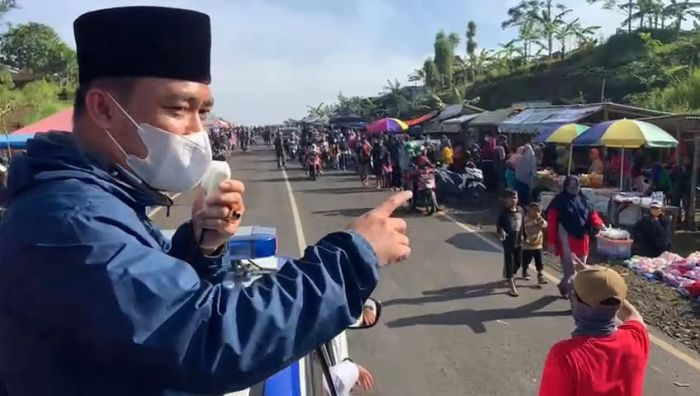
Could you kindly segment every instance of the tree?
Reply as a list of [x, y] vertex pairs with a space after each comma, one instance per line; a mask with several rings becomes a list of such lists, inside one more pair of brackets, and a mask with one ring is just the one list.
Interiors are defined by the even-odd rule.
[[14, 9], [18, 9], [19, 7], [17, 4], [16, 0], [0, 0], [0, 19], [3, 19], [5, 15]]
[[635, 0], [586, 0], [590, 4], [601, 3], [603, 9], [621, 12], [627, 15], [626, 23], [628, 27], [628, 33], [632, 33], [632, 25], [633, 17], [632, 19], [633, 12], [635, 8]]
[[439, 72], [434, 61], [430, 57], [424, 61], [422, 69], [425, 77], [425, 83], [426, 87], [431, 88], [429, 89], [439, 88], [440, 82]]
[[454, 55], [454, 47], [445, 34], [441, 31], [436, 34], [434, 46], [435, 58], [435, 64], [439, 73], [440, 79], [442, 83], [442, 86], [451, 86], [452, 82]]
[[409, 101], [402, 89], [400, 82], [396, 79], [393, 81], [387, 79], [387, 84], [383, 88], [387, 97], [386, 106], [386, 114], [396, 117], [399, 117], [408, 110]]
[[551, 59], [553, 52], [554, 39], [558, 28], [565, 23], [563, 17], [573, 11], [560, 3], [554, 4], [552, 0], [544, 0], [539, 2], [538, 6], [539, 12], [535, 12], [534, 18], [538, 25], [538, 29], [541, 35], [545, 40], [546, 48]]
[[[475, 52], [477, 48], [476, 36], [477, 32], [477, 24], [473, 21], [469, 21], [467, 27], [466, 35], [467, 39], [466, 48], [468, 58], [470, 63], [474, 63]], [[469, 68], [471, 74], [470, 78], [473, 82], [476, 77], [475, 72], [473, 68]]]
[[496, 56], [503, 60], [507, 70], [510, 73], [513, 69], [513, 57], [518, 51], [515, 46], [516, 40], [512, 40], [507, 43], [498, 45], [502, 48], [494, 54]]
[[426, 85], [425, 77], [426, 77], [424, 69], [415, 69], [413, 73], [409, 74], [408, 79], [408, 81], [414, 83], [421, 82]]
[[66, 45], [52, 28], [43, 24], [32, 22], [11, 27], [7, 32], [0, 37], [0, 59], [5, 65], [33, 73], [40, 78], [45, 76], [54, 79], [72, 75], [77, 68], [75, 58], [75, 52]]
[[453, 55], [460, 43], [460, 38], [459, 34], [452, 32], [454, 33], [450, 33], [447, 39], [452, 45], [453, 49]]
[[699, 18], [700, 14], [697, 9], [700, 7], [700, 3], [696, 2], [691, 2], [688, 0], [683, 1], [681, 0], [670, 0], [670, 4], [664, 7], [662, 11], [662, 15], [669, 18], [675, 19], [673, 26], [676, 33], [680, 33], [682, 24], [688, 17]]

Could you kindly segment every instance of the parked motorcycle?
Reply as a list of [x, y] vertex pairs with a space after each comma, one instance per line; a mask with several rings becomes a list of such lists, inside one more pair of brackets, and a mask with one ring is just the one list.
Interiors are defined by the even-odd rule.
[[468, 203], [475, 205], [481, 204], [486, 194], [486, 189], [484, 181], [483, 171], [475, 166], [472, 162], [466, 166], [465, 170], [463, 187], [462, 188], [466, 196]]

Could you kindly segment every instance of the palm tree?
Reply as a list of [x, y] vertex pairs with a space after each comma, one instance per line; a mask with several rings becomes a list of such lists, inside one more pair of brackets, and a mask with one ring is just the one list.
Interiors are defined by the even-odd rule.
[[515, 45], [517, 42], [516, 40], [512, 40], [507, 43], [501, 43], [498, 45], [502, 48], [494, 54], [504, 60], [506, 67], [509, 72], [513, 70], [513, 55], [519, 52], [518, 51]]
[[681, 30], [682, 23], [689, 17], [698, 18], [700, 15], [696, 8], [700, 7], [700, 3], [696, 2], [691, 2], [688, 0], [683, 1], [681, 0], [670, 0], [670, 4], [665, 7], [662, 12], [664, 16], [675, 19], [674, 24], [674, 29], [678, 34]]
[[632, 32], [633, 11], [635, 6], [635, 0], [587, 0], [588, 4], [601, 3], [603, 9], [616, 11], [624, 13], [627, 17], [623, 26], [626, 24], [628, 29], [628, 33]]
[[387, 114], [392, 115], [396, 117], [400, 117], [401, 113], [406, 111], [408, 107], [409, 101], [402, 89], [400, 82], [396, 79], [392, 81], [388, 79], [387, 84], [383, 88], [387, 97]]
[[554, 39], [560, 26], [564, 24], [563, 17], [573, 11], [562, 4], [553, 4], [553, 0], [545, 0], [540, 3], [540, 12], [535, 14], [534, 17], [537, 22], [539, 32], [546, 41], [546, 48], [548, 52], [548, 55], [551, 59], [553, 52]]
[[408, 79], [409, 82], [416, 83], [423, 82], [421, 83], [425, 84], [425, 71], [422, 69], [415, 69], [413, 73], [409, 74]]
[[561, 47], [560, 51], [562, 59], [566, 56], [566, 45], [568, 38], [576, 36], [577, 30], [580, 26], [579, 17], [568, 23], [560, 24], [556, 29], [555, 33], [555, 37], [560, 43]]
[[456, 33], [453, 32], [448, 35], [447, 39], [452, 46], [453, 48], [453, 53], [457, 51], [456, 50], [460, 43], [460, 35]]

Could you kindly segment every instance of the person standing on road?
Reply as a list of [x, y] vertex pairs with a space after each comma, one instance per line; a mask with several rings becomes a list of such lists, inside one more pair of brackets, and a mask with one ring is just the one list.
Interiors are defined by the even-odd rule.
[[277, 165], [278, 169], [286, 168], [286, 163], [284, 146], [282, 137], [281, 133], [278, 132], [275, 137], [274, 142], [274, 149], [275, 149]]
[[[645, 375], [650, 353], [650, 342], [649, 335], [641, 315], [626, 299], [627, 287], [624, 278], [613, 269], [597, 266], [582, 266], [573, 280], [573, 291], [570, 296], [575, 328], [571, 338], [555, 344], [550, 350], [544, 365], [539, 396], [642, 396]], [[617, 318], [622, 323], [619, 327], [615, 326]]]
[[544, 241], [544, 232], [547, 227], [547, 223], [541, 214], [541, 205], [537, 202], [533, 202], [528, 205], [528, 210], [524, 222], [524, 232], [522, 268], [522, 277], [526, 280], [530, 279], [528, 271], [530, 262], [534, 259], [537, 272], [537, 280], [539, 285], [548, 284], [543, 275], [544, 265], [543, 267], [542, 253]]
[[1, 387], [11, 395], [218, 395], [255, 385], [341, 333], [362, 314], [365, 301], [377, 285], [380, 266], [400, 262], [410, 254], [405, 220], [390, 218], [392, 212], [410, 198], [410, 193], [397, 194], [379, 207], [355, 220], [346, 231], [330, 234], [308, 248], [300, 260], [285, 259], [276, 275], [264, 276], [247, 288], [224, 286], [226, 243], [238, 229], [245, 211], [243, 183], [228, 179], [205, 196], [203, 188], [196, 192], [191, 219], [179, 227], [169, 242], [147, 216], [147, 207], [173, 205], [168, 194], [186, 192], [200, 184], [211, 164], [211, 147], [203, 122], [211, 111], [210, 70], [211, 27], [208, 15], [193, 11], [160, 7], [121, 7], [88, 12], [74, 22], [80, 83], [75, 97], [73, 133], [41, 133], [29, 141], [27, 153], [13, 159], [8, 181], [9, 205], [0, 225], [0, 355]]
[[564, 180], [563, 191], [554, 198], [547, 209], [548, 237], [548, 250], [560, 257], [563, 276], [558, 286], [560, 292], [563, 297], [569, 296], [570, 288], [570, 281], [575, 272], [574, 261], [574, 256], [585, 263], [590, 251], [590, 240], [589, 235], [596, 229], [604, 228], [604, 224], [597, 212], [591, 205], [581, 191], [580, 182], [576, 176], [569, 176]]
[[527, 144], [523, 146], [521, 156], [515, 165], [515, 187], [517, 192], [518, 192], [520, 204], [524, 207], [530, 203], [531, 188], [536, 178], [537, 166], [537, 160], [535, 156], [535, 153], [531, 145]]
[[524, 213], [522, 209], [518, 204], [518, 199], [517, 192], [507, 188], [502, 194], [503, 206], [497, 220], [497, 232], [502, 243], [504, 256], [503, 269], [503, 273], [508, 285], [510, 288], [509, 295], [516, 298], [519, 294], [515, 282], [515, 275], [520, 267], [522, 262], [522, 247], [524, 220]]

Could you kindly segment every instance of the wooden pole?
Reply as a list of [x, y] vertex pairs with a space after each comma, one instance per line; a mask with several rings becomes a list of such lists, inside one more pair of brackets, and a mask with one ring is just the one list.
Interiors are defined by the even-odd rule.
[[694, 155], [691, 175], [690, 192], [690, 198], [689, 209], [685, 219], [689, 230], [695, 230], [695, 215], [697, 191], [698, 169], [700, 166], [700, 134], [695, 133], [694, 142]]
[[682, 136], [680, 129], [679, 121], [675, 123], [676, 134], [676, 138], [679, 143], [675, 150], [675, 162], [677, 165], [681, 163], [680, 151], [680, 147], [683, 143]]

